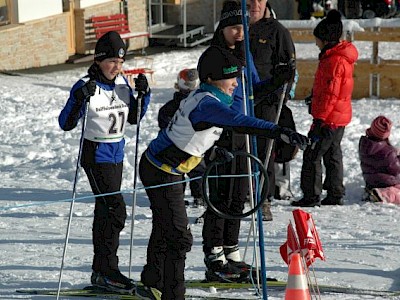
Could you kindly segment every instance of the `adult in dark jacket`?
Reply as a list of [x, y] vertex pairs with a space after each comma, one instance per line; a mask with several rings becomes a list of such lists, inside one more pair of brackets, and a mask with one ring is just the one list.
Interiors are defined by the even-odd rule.
[[[295, 48], [289, 31], [277, 20], [273, 16], [269, 4], [267, 0], [249, 0], [250, 26], [249, 32], [250, 44], [250, 48], [260, 80], [270, 82], [270, 89], [255, 91], [255, 116], [271, 122], [275, 122], [277, 117], [279, 103], [283, 89], [283, 85], [285, 81], [289, 82], [289, 91], [294, 80], [295, 68]], [[268, 195], [269, 201], [264, 203], [263, 210], [264, 219], [268, 221], [272, 220], [272, 214], [270, 210], [270, 204], [275, 194], [275, 189], [274, 148], [268, 162], [269, 190]], [[268, 145], [271, 141], [264, 137], [258, 137], [257, 141], [258, 157], [264, 162], [267, 157], [267, 151]], [[288, 92], [285, 96], [285, 104], [289, 96]]]
[[367, 195], [372, 199], [380, 201], [400, 204], [400, 150], [390, 144], [389, 139], [392, 126], [392, 122], [384, 116], [378, 116], [373, 121], [370, 127], [366, 131], [366, 135], [361, 136], [359, 143], [359, 155], [362, 174], [365, 181]]
[[[177, 81], [174, 86], [176, 90], [173, 95], [173, 99], [169, 101], [160, 108], [158, 115], [158, 124], [161, 129], [166, 128], [170, 122], [173, 116], [180, 106], [182, 100], [186, 98], [194, 90], [198, 89], [199, 82], [198, 71], [195, 69], [187, 69], [187, 68], [180, 71], [177, 77]], [[202, 160], [197, 167], [188, 173], [188, 177], [192, 179], [189, 183], [191, 194], [193, 198], [193, 207], [203, 206], [204, 202], [202, 188], [202, 178], [193, 180], [193, 179], [201, 176], [204, 174], [206, 167], [204, 160]], [[189, 202], [185, 200], [185, 204], [189, 206]], [[184, 190], [186, 189], [186, 185], [184, 185]]]
[[[312, 145], [307, 148], [303, 155], [303, 163], [301, 173], [301, 188], [303, 192], [303, 199], [292, 203], [293, 206], [308, 207], [323, 205], [342, 205], [345, 188], [343, 184], [343, 158], [341, 148], [341, 142], [346, 126], [350, 123], [352, 116], [352, 94], [354, 82], [353, 77], [354, 65], [358, 57], [358, 51], [351, 42], [341, 41], [343, 26], [340, 13], [336, 10], [331, 10], [326, 17], [314, 28], [314, 35], [316, 39], [316, 45], [320, 48], [319, 63], [316, 73], [312, 90], [311, 111], [313, 122], [308, 134], [312, 141]], [[321, 160], [323, 160], [326, 171], [326, 177], [322, 184], [322, 167]], [[323, 189], [327, 190], [327, 197], [320, 202], [320, 195]]]
[[[135, 124], [140, 121], [137, 117], [138, 102], [135, 98], [126, 78], [121, 75], [122, 67], [125, 59], [126, 47], [118, 33], [111, 31], [102, 36], [98, 41], [95, 48], [94, 61], [88, 70], [88, 74], [75, 83], [70, 92], [69, 98], [59, 117], [59, 125], [63, 130], [68, 131], [76, 127], [78, 122], [85, 114], [86, 102], [89, 101], [82, 153], [81, 164], [87, 175], [92, 190], [95, 195], [119, 192], [121, 187], [125, 141], [124, 136], [126, 123]], [[93, 285], [98, 285], [110, 290], [128, 292], [133, 290], [134, 286], [132, 281], [121, 273], [118, 266], [117, 250], [119, 246], [119, 235], [125, 225], [126, 215], [126, 207], [123, 197], [120, 193], [96, 197], [93, 225], [93, 241], [94, 251], [91, 281]], [[141, 118], [145, 114], [150, 98], [150, 91], [146, 77], [140, 73], [135, 82], [136, 91], [144, 94], [141, 113]]]

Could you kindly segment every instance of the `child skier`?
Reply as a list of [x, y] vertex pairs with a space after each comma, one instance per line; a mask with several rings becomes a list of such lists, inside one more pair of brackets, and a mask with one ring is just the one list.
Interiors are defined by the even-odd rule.
[[[59, 125], [65, 132], [74, 129], [79, 121], [85, 114], [86, 102], [89, 101], [82, 153], [80, 162], [86, 173], [94, 195], [119, 192], [121, 187], [125, 141], [124, 134], [126, 123], [135, 124], [140, 121], [137, 117], [137, 110], [138, 104], [126, 79], [120, 75], [126, 52], [126, 46], [117, 32], [111, 31], [102, 36], [98, 41], [95, 47], [94, 61], [88, 70], [88, 74], [80, 79], [71, 89], [69, 98], [59, 117]], [[112, 195], [96, 197], [95, 203], [92, 235], [94, 250], [91, 283], [113, 291], [131, 293], [134, 288], [133, 281], [119, 271], [117, 251], [119, 246], [119, 235], [125, 225], [126, 215], [126, 206], [122, 195], [118, 193]], [[135, 90], [144, 94], [141, 112], [141, 118], [145, 113], [150, 100], [150, 91], [147, 80], [142, 73], [135, 81]]]
[[[234, 130], [251, 134], [258, 134], [265, 135], [271, 138], [281, 138], [302, 148], [308, 144], [308, 138], [290, 129], [280, 127], [272, 123], [246, 116], [229, 108], [232, 103], [232, 94], [237, 85], [237, 78], [241, 73], [242, 63], [233, 55], [226, 50], [212, 45], [202, 55], [199, 60], [198, 69], [201, 83], [200, 88], [183, 101], [168, 127], [161, 130], [156, 138], [150, 142], [149, 146], [142, 156], [139, 165], [139, 172], [142, 183], [146, 187], [158, 186], [157, 188], [145, 189], [151, 204], [153, 216], [152, 230], [147, 251], [147, 262], [140, 276], [144, 286], [136, 289], [137, 295], [143, 299], [156, 299], [154, 293], [162, 292], [162, 299], [167, 300], [173, 299], [180, 300], [185, 298], [184, 272], [186, 253], [190, 251], [193, 240], [189, 225], [183, 198], [182, 178], [184, 174], [192, 170], [201, 161], [204, 154], [220, 136], [223, 127], [230, 127]], [[224, 158], [232, 155], [225, 150], [221, 149], [215, 153]], [[169, 183], [174, 185], [165, 185]]]

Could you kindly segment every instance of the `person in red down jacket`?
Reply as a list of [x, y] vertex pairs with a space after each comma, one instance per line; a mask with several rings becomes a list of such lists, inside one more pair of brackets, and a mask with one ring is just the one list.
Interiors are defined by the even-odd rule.
[[[331, 10], [326, 17], [316, 27], [313, 32], [317, 45], [321, 51], [319, 55], [319, 64], [315, 76], [312, 92], [312, 96], [308, 99], [310, 103], [310, 112], [313, 118], [313, 122], [309, 131], [308, 135], [312, 141], [303, 154], [303, 163], [301, 173], [301, 188], [304, 196], [301, 200], [292, 202], [292, 206], [309, 207], [324, 205], [342, 205], [345, 188], [343, 184], [343, 165], [341, 143], [346, 126], [350, 123], [352, 116], [352, 107], [351, 100], [354, 82], [353, 78], [354, 64], [358, 57], [358, 51], [351, 42], [340, 40], [343, 32], [343, 26], [340, 13], [336, 10]], [[324, 183], [322, 183], [322, 158], [326, 169], [326, 175]], [[327, 190], [327, 197], [320, 202], [322, 189]]]
[[362, 173], [366, 184], [364, 200], [369, 201], [376, 201], [400, 204], [400, 153], [399, 149], [391, 145], [389, 138], [393, 122], [384, 116], [379, 116], [372, 121], [371, 127], [366, 130], [366, 135], [361, 136], [359, 143], [359, 156]]

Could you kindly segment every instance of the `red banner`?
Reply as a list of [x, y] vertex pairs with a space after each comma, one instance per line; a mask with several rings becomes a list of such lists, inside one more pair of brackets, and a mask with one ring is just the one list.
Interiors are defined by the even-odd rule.
[[319, 236], [315, 227], [314, 220], [310, 214], [300, 209], [297, 209], [292, 212], [294, 217], [297, 232], [299, 239], [300, 248], [308, 266], [312, 264], [315, 260], [315, 258], [320, 258], [321, 260], [325, 260], [321, 242]]
[[284, 244], [280, 246], [280, 252], [281, 256], [285, 262], [285, 263], [289, 265], [291, 258], [291, 256], [295, 253], [300, 253], [300, 247], [297, 238], [296, 233], [291, 222], [290, 222], [287, 228], [287, 240]]

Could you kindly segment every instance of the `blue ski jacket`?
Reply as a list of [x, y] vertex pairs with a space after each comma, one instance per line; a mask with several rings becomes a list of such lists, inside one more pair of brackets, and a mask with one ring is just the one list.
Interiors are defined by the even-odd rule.
[[[87, 164], [108, 163], [119, 163], [123, 161], [124, 153], [125, 139], [123, 138], [115, 142], [100, 142], [84, 139], [82, 152], [81, 163], [83, 165]], [[70, 92], [69, 98], [65, 106], [62, 110], [58, 119], [60, 128], [65, 131], [69, 131], [76, 127], [78, 122], [85, 114], [86, 106], [85, 102], [82, 103], [78, 103], [74, 96], [75, 91], [84, 85], [89, 80], [89, 76], [87, 75], [74, 84]], [[130, 96], [127, 104], [129, 108], [129, 113], [127, 119], [122, 122], [124, 127], [127, 121], [130, 124], [137, 124], [137, 109], [138, 103], [134, 96], [133, 92], [125, 77], [118, 75], [119, 81], [128, 87]], [[96, 81], [97, 89], [96, 88], [97, 97], [105, 97], [116, 88], [115, 82], [111, 84], [106, 84], [102, 82]], [[150, 101], [151, 93], [150, 91], [143, 96], [140, 119], [145, 115]]]
[[[279, 127], [273, 123], [245, 115], [232, 109], [210, 93], [200, 88], [183, 101], [168, 127], [161, 130], [156, 138], [150, 143], [148, 148], [145, 153], [146, 156], [152, 164], [168, 173], [175, 174], [180, 174], [190, 172], [200, 162], [202, 157], [208, 148], [205, 144], [211, 144], [218, 139], [221, 133], [217, 128], [230, 129], [240, 133], [264, 135], [270, 138], [277, 138], [280, 133]], [[185, 141], [180, 141], [182, 146], [178, 146], [170, 137], [170, 130], [177, 132], [179, 136], [184, 136]], [[202, 96], [195, 106], [192, 98], [199, 97], [198, 93]], [[196, 154], [190, 154], [187, 149], [193, 150], [193, 148], [200, 151]], [[203, 138], [195, 138], [196, 134]], [[187, 121], [179, 122], [180, 119], [184, 119]]]

